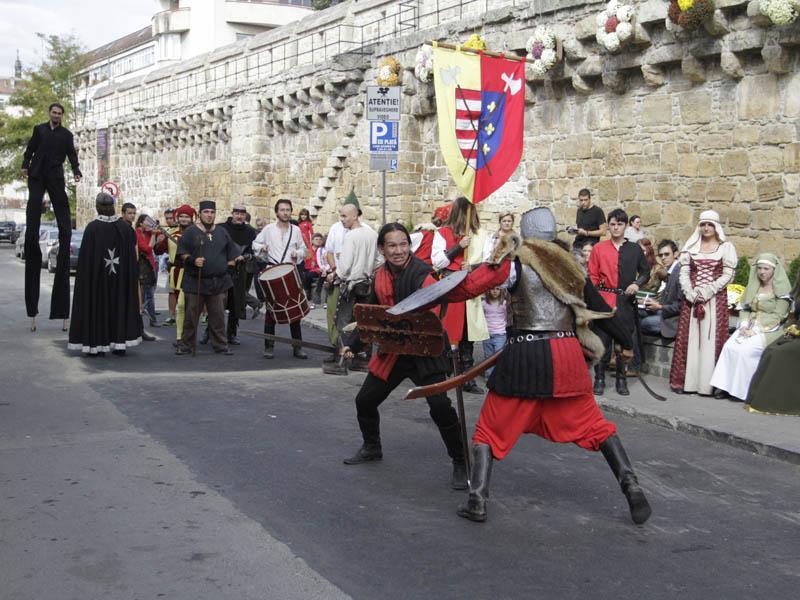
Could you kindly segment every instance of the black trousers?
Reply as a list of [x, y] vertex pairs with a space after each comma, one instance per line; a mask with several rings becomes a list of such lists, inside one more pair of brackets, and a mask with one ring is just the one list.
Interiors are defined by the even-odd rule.
[[[365, 444], [380, 444], [380, 418], [378, 407], [402, 381], [409, 378], [417, 387], [443, 381], [447, 376], [443, 373], [420, 377], [411, 357], [401, 356], [398, 360], [387, 381], [382, 380], [369, 373], [363, 383], [355, 399], [358, 422]], [[445, 392], [426, 398], [431, 418], [438, 427], [450, 457], [456, 460], [463, 460], [463, 450], [457, 414]]]
[[[268, 308], [265, 317], [264, 334], [275, 335], [275, 330], [276, 324]], [[289, 325], [291, 338], [293, 339], [302, 340], [302, 336], [301, 321], [297, 321]], [[266, 339], [264, 341], [265, 350], [274, 347], [274, 342]]]
[[50, 309], [50, 319], [65, 319], [69, 317], [70, 307], [69, 266], [69, 253], [71, 237], [71, 221], [68, 200], [65, 190], [64, 178], [52, 179], [30, 177], [28, 181], [29, 195], [26, 211], [26, 226], [24, 250], [25, 254], [25, 299], [27, 315], [33, 317], [37, 316], [40, 291], [40, 278], [43, 258], [39, 244], [39, 233], [44, 193], [48, 194], [57, 222], [59, 234], [59, 246]]

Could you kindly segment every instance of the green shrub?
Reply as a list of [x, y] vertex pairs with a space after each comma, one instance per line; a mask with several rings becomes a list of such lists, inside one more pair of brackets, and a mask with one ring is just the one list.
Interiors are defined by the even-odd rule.
[[794, 286], [800, 273], [800, 255], [790, 262], [788, 267], [787, 274], [790, 281]]
[[741, 285], [746, 287], [748, 283], [750, 272], [750, 264], [747, 256], [743, 256], [739, 258], [732, 283]]

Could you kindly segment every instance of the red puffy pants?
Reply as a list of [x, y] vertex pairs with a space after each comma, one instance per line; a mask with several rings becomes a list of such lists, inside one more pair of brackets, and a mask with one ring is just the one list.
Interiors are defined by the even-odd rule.
[[616, 433], [616, 425], [604, 418], [591, 391], [571, 397], [540, 399], [531, 399], [503, 396], [490, 391], [483, 404], [472, 442], [486, 444], [491, 447], [494, 458], [499, 460], [505, 457], [523, 433], [533, 433], [551, 441], [563, 443], [573, 443], [588, 450], [596, 451], [607, 438]]

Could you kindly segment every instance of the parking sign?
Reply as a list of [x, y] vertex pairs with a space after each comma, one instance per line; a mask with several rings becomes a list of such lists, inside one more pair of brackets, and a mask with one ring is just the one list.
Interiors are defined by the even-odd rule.
[[374, 154], [396, 153], [399, 149], [399, 123], [394, 121], [370, 121], [370, 152]]

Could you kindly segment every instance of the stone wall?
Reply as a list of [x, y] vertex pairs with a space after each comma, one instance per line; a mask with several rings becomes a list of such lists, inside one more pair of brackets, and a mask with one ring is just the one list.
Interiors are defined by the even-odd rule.
[[[205, 196], [216, 197], [225, 209], [232, 200], [244, 201], [256, 215], [269, 216], [274, 199], [286, 196], [311, 209], [324, 229], [333, 221], [339, 201], [354, 187], [373, 225], [380, 217], [381, 176], [369, 171], [367, 124], [363, 117], [364, 91], [381, 56], [394, 55], [406, 67], [399, 172], [387, 175], [388, 216], [415, 224], [427, 220], [433, 206], [457, 194], [438, 149], [433, 85], [418, 82], [412, 73], [415, 52], [426, 39], [461, 40], [479, 31], [492, 49], [523, 52], [525, 41], [538, 23], [553, 24], [563, 42], [565, 60], [543, 79], [527, 78], [524, 159], [508, 183], [479, 207], [482, 217], [493, 225], [500, 210], [520, 212], [536, 204], [552, 205], [563, 225], [573, 223], [577, 189], [589, 186], [604, 210], [620, 206], [640, 215], [650, 236], [686, 239], [699, 212], [708, 206], [718, 210], [741, 255], [767, 250], [792, 258], [800, 253], [800, 139], [796, 121], [800, 115], [799, 26], [771, 27], [755, 11], [756, 2], [721, 0], [706, 30], [686, 36], [665, 29], [667, 1], [638, 2], [635, 42], [614, 56], [600, 51], [594, 39], [594, 18], [604, 3], [569, 0], [453, 2], [449, 10], [445, 1], [436, 2], [350, 1], [292, 26], [288, 33], [277, 30], [106, 93], [106, 105], [132, 106], [123, 99], [134, 92], [145, 108], [108, 111], [111, 131], [111, 177], [121, 183], [125, 198], [154, 209]], [[376, 16], [385, 21], [379, 43], [347, 46], [348, 53], [289, 56], [286, 41], [308, 44], [307, 32], [329, 40], [347, 24], [360, 26], [350, 38], [371, 41]], [[93, 128], [77, 133], [85, 172], [92, 173]], [[90, 214], [93, 183], [89, 178], [80, 186], [81, 218]], [[218, 73], [228, 68], [230, 85], [211, 84], [209, 72]], [[187, 92], [186, 78], [209, 83], [195, 94]], [[147, 106], [148, 98], [163, 98], [161, 106]], [[236, 65], [254, 66], [238, 76]], [[416, 7], [409, 27], [408, 5]], [[268, 49], [272, 62], [263, 62]]]

